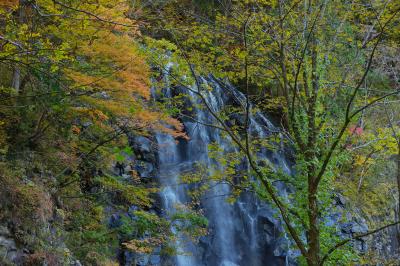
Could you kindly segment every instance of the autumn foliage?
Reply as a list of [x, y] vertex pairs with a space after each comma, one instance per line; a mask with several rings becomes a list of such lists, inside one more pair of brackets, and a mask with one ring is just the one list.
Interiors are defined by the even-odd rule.
[[[151, 193], [157, 192], [154, 188], [143, 185], [138, 177], [133, 185], [114, 177], [110, 170], [115, 159], [115, 147], [127, 146], [127, 135], [146, 135], [155, 130], [167, 132], [178, 138], [185, 137], [182, 124], [151, 103], [150, 68], [141, 44], [141, 35], [138, 29], [138, 22], [132, 19], [133, 7], [129, 1], [77, 1], [39, 0], [35, 1], [0, 1], [0, 161], [0, 179], [5, 185], [1, 192], [9, 196], [2, 199], [0, 207], [1, 218], [14, 212], [15, 219], [11, 220], [25, 236], [34, 253], [29, 259], [51, 262], [50, 257], [40, 254], [57, 254], [59, 258], [64, 257], [51, 248], [41, 246], [43, 226], [54, 222], [53, 215], [61, 217], [62, 225], [55, 224], [68, 243], [75, 243], [70, 248], [83, 260], [97, 266], [118, 245], [117, 236], [124, 233], [110, 231], [106, 223], [106, 214], [102, 211], [106, 200], [114, 200], [114, 205], [118, 212], [133, 204], [145, 209], [152, 205]], [[39, 237], [30, 238], [31, 230]], [[92, 192], [97, 189], [103, 191], [98, 194]], [[89, 247], [86, 243], [95, 243]]]

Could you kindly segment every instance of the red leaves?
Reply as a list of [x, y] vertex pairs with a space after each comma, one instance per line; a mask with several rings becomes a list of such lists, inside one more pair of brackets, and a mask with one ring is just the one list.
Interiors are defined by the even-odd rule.
[[363, 128], [362, 128], [354, 125], [350, 127], [349, 130], [349, 131], [351, 135], [360, 136], [363, 134]]

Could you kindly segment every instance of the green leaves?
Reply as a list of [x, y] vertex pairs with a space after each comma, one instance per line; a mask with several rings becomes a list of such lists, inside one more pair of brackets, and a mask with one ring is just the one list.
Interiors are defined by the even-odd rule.
[[124, 162], [126, 159], [126, 157], [131, 157], [133, 155], [133, 151], [131, 147], [129, 146], [127, 146], [122, 149], [117, 147], [114, 147], [113, 151], [116, 161], [120, 162]]
[[127, 205], [133, 205], [140, 206], [144, 208], [148, 208], [152, 206], [153, 201], [151, 197], [150, 198], [150, 193], [154, 193], [158, 190], [154, 188], [147, 188], [143, 186], [134, 185], [130, 184], [129, 180], [126, 181], [122, 180], [122, 177], [116, 176], [102, 176], [97, 178], [97, 181], [102, 185], [105, 190], [112, 194], [119, 195], [121, 202]]
[[208, 221], [202, 214], [186, 208], [178, 207], [178, 211], [171, 216], [171, 222], [173, 227], [179, 232], [184, 233], [188, 237], [194, 241], [198, 241], [199, 237], [203, 236], [207, 233]]

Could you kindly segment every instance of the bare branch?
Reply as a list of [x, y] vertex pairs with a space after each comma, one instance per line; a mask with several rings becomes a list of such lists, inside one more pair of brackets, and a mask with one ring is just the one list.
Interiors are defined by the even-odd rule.
[[1, 35], [0, 36], [0, 40], [6, 41], [6, 42], [11, 44], [22, 50], [23, 49], [24, 49], [23, 45], [15, 41], [13, 41]]
[[324, 160], [322, 165], [315, 180], [315, 185], [318, 185], [320, 181], [326, 170], [332, 156], [343, 136], [347, 127], [351, 121], [356, 115], [369, 107], [375, 103], [389, 96], [399, 93], [399, 91], [393, 92], [395, 93], [390, 93], [378, 98], [361, 108], [357, 110], [352, 114], [350, 114], [352, 105], [355, 99], [357, 94], [368, 74], [370, 70], [372, 63], [376, 50], [382, 39], [386, 27], [389, 23], [397, 14], [400, 10], [400, 8], [397, 9], [383, 26], [378, 39], [375, 44], [371, 53], [368, 60], [367, 66], [361, 79], [358, 83], [353, 92], [350, 98], [346, 108], [345, 120], [343, 125], [339, 133], [330, 148], [327, 155]]
[[213, 110], [209, 105], [207, 101], [201, 93], [200, 91], [201, 85], [199, 78], [196, 73], [185, 52], [177, 41], [177, 46], [178, 46], [184, 59], [189, 67], [191, 73], [196, 83], [197, 91], [192, 89], [185, 86], [187, 88], [191, 91], [195, 93], [201, 100], [209, 112], [226, 131], [227, 133], [238, 147], [244, 152], [249, 162], [250, 167], [255, 173], [258, 179], [263, 185], [266, 190], [271, 197], [272, 201], [275, 203], [278, 208], [284, 222], [291, 236], [299, 249], [304, 256], [307, 256], [308, 252], [304, 244], [295, 228], [291, 223], [288, 212], [288, 210], [284, 203], [282, 202], [272, 186], [263, 173], [259, 168], [257, 164], [252, 157], [250, 150], [247, 150], [246, 148], [237, 136], [231, 130], [226, 124]]
[[85, 10], [75, 8], [65, 4], [59, 1], [55, 0], [53, 0], [54, 3], [59, 5], [63, 7], [77, 12], [82, 13], [94, 18], [99, 21], [110, 24], [115, 25], [127, 27], [129, 27], [131, 28], [136, 26], [132, 25], [131, 25], [120, 23], [102, 18], [99, 16], [95, 14]]
[[371, 231], [364, 233], [356, 234], [351, 237], [340, 242], [335, 245], [328, 250], [327, 254], [325, 254], [321, 261], [319, 265], [321, 265], [322, 266], [329, 257], [334, 251], [350, 242], [350, 241], [363, 238], [364, 237], [377, 233], [387, 228], [400, 224], [400, 221], [396, 221], [396, 222], [391, 223]]

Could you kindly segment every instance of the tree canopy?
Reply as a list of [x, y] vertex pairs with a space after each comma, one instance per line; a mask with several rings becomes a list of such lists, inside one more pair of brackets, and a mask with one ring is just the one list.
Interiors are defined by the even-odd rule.
[[[396, 263], [378, 254], [362, 254], [353, 248], [354, 240], [369, 237], [395, 226], [400, 240], [400, 157], [399, 78], [400, 2], [390, 0], [354, 1], [322, 0], [289, 1], [281, 0], [172, 1], [4, 0], [0, 3], [0, 198], [0, 221], [11, 220], [16, 232], [22, 232], [20, 241], [33, 249], [32, 260], [51, 254], [61, 257], [61, 249], [45, 243], [47, 232], [39, 225], [62, 216], [63, 223], [54, 225], [65, 238], [71, 251], [84, 262], [98, 265], [115, 262], [115, 250], [121, 248], [140, 253], [151, 253], [161, 245], [166, 254], [173, 254], [174, 221], [189, 220], [181, 230], [196, 239], [206, 234], [207, 221], [196, 208], [188, 208], [168, 219], [150, 212], [160, 188], [156, 182], [144, 183], [132, 167], [129, 181], [110, 171], [115, 162], [124, 163], [136, 153], [129, 144], [130, 138], [140, 136], [151, 139], [155, 132], [170, 134], [177, 142], [190, 140], [182, 122], [189, 117], [184, 111], [186, 98], [194, 94], [201, 99], [198, 107], [208, 110], [214, 118], [214, 126], [237, 147], [236, 151], [224, 153], [216, 143], [209, 147], [210, 157], [224, 169], [214, 169], [214, 175], [206, 174], [201, 165], [181, 180], [194, 185], [195, 190], [188, 192], [194, 200], [210, 187], [209, 180], [229, 182], [233, 188], [231, 203], [245, 190], [251, 190], [262, 200], [273, 204], [278, 211], [294, 248], [300, 252], [299, 263], [306, 265], [351, 265], [355, 263]], [[348, 209], [365, 216], [371, 231], [343, 238], [336, 227], [325, 222], [332, 210], [333, 194], [348, 198]], [[200, 80], [210, 74], [222, 82], [232, 83], [246, 96], [242, 105], [215, 112], [203, 95], [212, 89]], [[280, 142], [293, 152], [294, 175], [278, 171], [257, 156], [260, 149], [273, 149]], [[269, 137], [253, 136], [250, 131], [251, 117], [258, 112], [267, 113], [282, 131]], [[131, 213], [136, 219], [123, 219], [118, 229], [107, 226], [110, 210]], [[155, 102], [154, 96], [167, 86], [188, 92]], [[288, 199], [281, 197], [274, 186], [276, 180], [283, 181], [294, 190]], [[243, 124], [231, 124], [232, 112], [243, 118]], [[245, 159], [250, 172], [237, 171], [237, 167]]]

